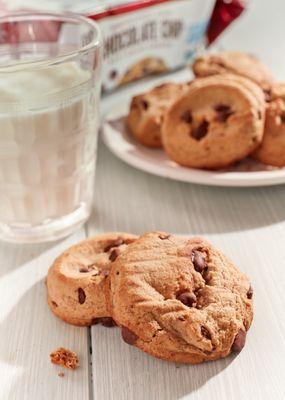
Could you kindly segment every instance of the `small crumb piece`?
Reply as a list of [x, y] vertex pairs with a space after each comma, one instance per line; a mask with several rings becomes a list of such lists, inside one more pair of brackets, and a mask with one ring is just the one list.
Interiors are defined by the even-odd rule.
[[50, 358], [52, 363], [63, 366], [69, 369], [75, 369], [79, 367], [79, 362], [78, 357], [76, 353], [64, 348], [58, 348], [50, 354]]
[[58, 375], [60, 377], [64, 377], [65, 376], [64, 372], [59, 372]]

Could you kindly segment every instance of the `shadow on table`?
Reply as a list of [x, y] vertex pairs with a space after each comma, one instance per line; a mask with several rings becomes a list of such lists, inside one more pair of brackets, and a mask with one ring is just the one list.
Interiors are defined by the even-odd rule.
[[[31, 282], [34, 283], [33, 277], [40, 267], [38, 266], [41, 264], [46, 273], [46, 271], [56, 257], [64, 250], [73, 244], [85, 237], [85, 230], [83, 228], [78, 230], [72, 235], [65, 238], [50, 242], [45, 243], [25, 244], [17, 244], [0, 241], [0, 291], [3, 284], [3, 279], [5, 275], [11, 275], [11, 277], [6, 279], [13, 280], [13, 273], [16, 274], [19, 280], [19, 270], [21, 271], [20, 275], [24, 280], [26, 276], [31, 276]], [[35, 268], [34, 272], [31, 271]]]
[[[27, 264], [34, 259], [38, 257], [43, 253], [47, 251], [61, 242], [59, 241], [41, 244], [16, 244], [8, 243], [0, 241], [0, 278], [6, 274], [12, 271], [25, 264]], [[3, 264], [9, 262], [9, 269], [5, 268]]]
[[[108, 400], [123, 400], [127, 399], [144, 400], [177, 400], [196, 391], [229, 366], [234, 360], [233, 356], [225, 359], [214, 362], [210, 362], [197, 365], [181, 365], [156, 359], [133, 347], [126, 345], [121, 339], [119, 329], [111, 329], [107, 330], [101, 327], [92, 327], [93, 345], [93, 366], [94, 398]], [[191, 398], [196, 398], [193, 394]]]
[[91, 228], [105, 230], [124, 230], [136, 233], [157, 229], [173, 232], [197, 234], [209, 234], [248, 230], [279, 223], [285, 220], [285, 185], [255, 188], [228, 188], [204, 186], [178, 182], [154, 176], [137, 170], [120, 161], [101, 144], [99, 154], [99, 161], [96, 179], [96, 187], [93, 217], [90, 223]]
[[[33, 399], [47, 400], [65, 398], [76, 399], [80, 392], [82, 400], [89, 398], [88, 365], [88, 332], [86, 328], [79, 328], [66, 324], [54, 316], [48, 308], [46, 300], [46, 287], [42, 278], [27, 290], [10, 311], [0, 322], [0, 370], [1, 379], [0, 400]], [[58, 372], [63, 369], [50, 364], [49, 354], [58, 347], [65, 347], [75, 351], [79, 355], [81, 367], [76, 373], [72, 371], [64, 370], [64, 379], [58, 377]]]

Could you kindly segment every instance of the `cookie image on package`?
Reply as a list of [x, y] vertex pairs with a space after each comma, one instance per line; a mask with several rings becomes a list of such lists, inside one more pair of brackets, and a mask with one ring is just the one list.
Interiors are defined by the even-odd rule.
[[163, 116], [166, 109], [185, 91], [187, 86], [186, 84], [164, 83], [146, 92], [133, 97], [132, 101], [131, 101], [129, 113], [126, 120], [128, 128], [134, 137], [142, 144], [149, 147], [162, 147], [161, 138], [161, 128], [163, 120]]
[[89, 238], [71, 247], [59, 256], [49, 270], [47, 277], [48, 304], [53, 313], [66, 322], [72, 324], [80, 326], [87, 326], [100, 322], [104, 325], [108, 326], [112, 326], [113, 322], [108, 313], [106, 307], [106, 302], [104, 286], [112, 264], [116, 259], [127, 247], [131, 243], [136, 239], [136, 236], [130, 234], [114, 232], [116, 233], [108, 233]]
[[244, 158], [254, 151], [262, 141], [265, 115], [265, 103], [263, 91], [254, 83], [247, 79], [240, 76], [228, 75], [218, 75], [216, 76], [197, 79], [188, 87], [187, 91], [166, 110], [162, 126], [162, 140], [164, 149], [171, 159], [184, 166], [195, 168], [214, 169], [227, 167]]
[[274, 81], [273, 77], [267, 66], [263, 64], [260, 60], [253, 55], [241, 52], [222, 52], [213, 54], [209, 53], [199, 57], [193, 63], [192, 67], [194, 74], [198, 77], [204, 77], [214, 75], [227, 73], [236, 74], [247, 78], [255, 82], [263, 88], [268, 88]]
[[260, 146], [253, 152], [252, 157], [257, 160], [266, 164], [278, 167], [285, 167], [285, 84], [283, 83], [273, 85], [270, 91], [270, 100], [268, 103], [266, 111], [266, 116], [263, 140]]
[[167, 72], [168, 69], [164, 61], [160, 58], [153, 57], [149, 57], [139, 61], [127, 70], [122, 78], [119, 83], [121, 85], [135, 81], [151, 75]]
[[207, 241], [199, 237], [189, 238], [179, 237], [160, 232], [146, 233], [129, 246], [127, 250], [116, 261], [108, 278], [111, 293], [108, 306], [116, 323], [120, 326], [123, 340], [156, 357], [170, 361], [193, 364], [225, 357], [231, 353], [241, 351], [245, 344], [246, 336], [253, 317], [253, 292], [249, 279], [224, 255]]

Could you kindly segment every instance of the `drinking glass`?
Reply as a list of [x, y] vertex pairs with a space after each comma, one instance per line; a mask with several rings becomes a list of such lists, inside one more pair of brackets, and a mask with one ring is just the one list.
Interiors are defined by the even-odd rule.
[[94, 21], [72, 14], [18, 13], [0, 18], [0, 238], [7, 241], [24, 242], [50, 241], [67, 235], [84, 223], [90, 215], [93, 195], [99, 119], [100, 78], [102, 42], [99, 28]]

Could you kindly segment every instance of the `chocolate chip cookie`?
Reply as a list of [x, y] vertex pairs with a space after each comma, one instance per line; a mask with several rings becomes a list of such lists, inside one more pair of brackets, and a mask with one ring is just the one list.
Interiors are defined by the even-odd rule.
[[146, 233], [128, 247], [127, 250], [116, 260], [107, 279], [111, 293], [108, 305], [109, 311], [118, 325], [120, 326], [123, 340], [158, 358], [183, 363], [195, 363], [222, 358], [233, 352], [238, 352], [243, 348], [253, 315], [253, 292], [249, 279], [225, 256], [207, 241], [197, 237], [191, 238], [179, 237], [161, 232]]
[[167, 71], [168, 69], [163, 60], [159, 58], [155, 57], [148, 57], [139, 61], [126, 71], [119, 84], [121, 85], [135, 81], [143, 78], [147, 76], [162, 73]]
[[47, 277], [48, 303], [53, 313], [64, 321], [75, 325], [86, 326], [100, 322], [104, 325], [114, 325], [106, 309], [106, 302], [104, 290], [104, 286], [112, 264], [116, 259], [126, 248], [131, 243], [136, 239], [136, 236], [124, 233], [107, 233], [89, 238], [71, 247], [56, 259], [54, 263], [49, 270]]
[[265, 115], [265, 103], [263, 91], [254, 83], [247, 79], [240, 76], [228, 75], [216, 75], [216, 76], [198, 79], [190, 85], [185, 93], [166, 110], [162, 127], [162, 140], [164, 149], [171, 159], [182, 165], [194, 168], [215, 169], [227, 167], [242, 159], [255, 150], [262, 141]]
[[267, 107], [264, 134], [261, 145], [253, 152], [252, 157], [257, 160], [263, 163], [278, 167], [285, 167], [285, 86], [284, 82], [279, 84], [276, 84], [271, 87], [270, 96]]
[[165, 110], [172, 104], [175, 99], [181, 95], [187, 86], [186, 84], [164, 83], [142, 94], [135, 96], [131, 101], [129, 113], [127, 119], [127, 125], [130, 131], [137, 140], [143, 145], [151, 147], [161, 147], [161, 127]]
[[274, 80], [270, 70], [258, 59], [253, 55], [241, 52], [221, 52], [214, 54], [206, 54], [196, 59], [192, 66], [194, 74], [198, 77], [204, 77], [212, 75], [228, 73], [235, 74], [245, 77], [253, 81], [265, 89], [272, 84]]

